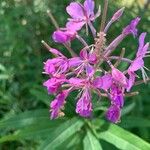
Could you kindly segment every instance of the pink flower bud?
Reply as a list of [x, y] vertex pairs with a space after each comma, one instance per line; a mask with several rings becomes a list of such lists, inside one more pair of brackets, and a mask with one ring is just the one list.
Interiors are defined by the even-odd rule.
[[70, 41], [74, 39], [76, 34], [75, 32], [71, 31], [64, 31], [58, 30], [54, 32], [52, 36], [53, 40], [58, 43], [65, 43]]
[[112, 21], [116, 21], [119, 20], [122, 15], [124, 11], [125, 7], [124, 7], [120, 9], [113, 15], [112, 20]]

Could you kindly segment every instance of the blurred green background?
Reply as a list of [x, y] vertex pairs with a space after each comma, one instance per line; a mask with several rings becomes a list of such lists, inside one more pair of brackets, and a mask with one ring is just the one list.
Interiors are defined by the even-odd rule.
[[[46, 9], [50, 9], [62, 28], [65, 24], [68, 16], [64, 9], [72, 0], [1, 0], [0, 3], [0, 149], [5, 150], [28, 150], [45, 149], [49, 150], [53, 149], [60, 150], [72, 149], [79, 150], [85, 149], [93, 150], [102, 149], [107, 150], [111, 149], [144, 150], [149, 150], [148, 145], [145, 141], [150, 142], [150, 84], [145, 85], [141, 85], [133, 89], [133, 91], [139, 91], [140, 94], [131, 98], [126, 98], [125, 106], [122, 115], [122, 122], [117, 125], [106, 123], [103, 114], [103, 110], [105, 110], [107, 104], [100, 104], [96, 102], [99, 97], [93, 96], [95, 110], [93, 119], [89, 120], [78, 118], [75, 112], [75, 99], [76, 93], [74, 93], [68, 98], [65, 111], [66, 117], [53, 121], [49, 121], [49, 103], [54, 97], [47, 94], [47, 91], [43, 88], [42, 84], [46, 77], [42, 73], [43, 62], [52, 55], [41, 45], [41, 40], [45, 40], [47, 42], [53, 47], [60, 49], [64, 54], [68, 53], [62, 45], [56, 44], [51, 40], [51, 35], [55, 29], [46, 13]], [[120, 33], [123, 27], [127, 25], [131, 19], [137, 16], [141, 16], [142, 18], [138, 27], [140, 32], [149, 32], [146, 41], [150, 41], [150, 8], [148, 0], [109, 0], [110, 6], [109, 4], [108, 20], [117, 9], [123, 6], [126, 7], [124, 15], [120, 21], [113, 25], [109, 31], [108, 39], [108, 43]], [[126, 57], [134, 58], [135, 53], [138, 46], [138, 41], [131, 36], [130, 36], [122, 42], [120, 47], [126, 47]], [[73, 48], [78, 53], [81, 47], [77, 45], [77, 41], [74, 41]], [[145, 66], [149, 67], [150, 63], [149, 57], [145, 61]], [[126, 64], [121, 64], [119, 69], [126, 67]], [[97, 0], [97, 8], [99, 3], [103, 4], [103, 1]], [[98, 28], [100, 21], [100, 19], [95, 24]], [[84, 31], [80, 33], [84, 36]]]

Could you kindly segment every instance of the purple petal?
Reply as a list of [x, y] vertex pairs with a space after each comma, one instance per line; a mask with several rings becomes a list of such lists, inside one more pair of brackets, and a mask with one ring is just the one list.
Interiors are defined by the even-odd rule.
[[113, 67], [112, 70], [112, 78], [119, 83], [125, 86], [127, 85], [127, 79], [123, 73], [117, 69]]
[[114, 123], [116, 123], [120, 121], [121, 111], [122, 110], [118, 107], [114, 105], [113, 105], [107, 110], [106, 114], [106, 118], [110, 121]]
[[75, 58], [70, 58], [69, 61], [69, 67], [74, 67], [78, 66], [83, 62], [80, 57], [73, 57]]
[[81, 97], [78, 101], [76, 107], [76, 113], [80, 114], [80, 116], [86, 117], [90, 117], [92, 112], [92, 106], [91, 99], [91, 95], [88, 89], [86, 89], [83, 93]]
[[59, 50], [53, 48], [52, 47], [49, 51], [53, 54], [60, 57], [66, 57], [60, 52], [59, 51]]
[[64, 76], [63, 75], [59, 77], [54, 77], [44, 82], [43, 85], [44, 86], [47, 88], [49, 94], [54, 93], [56, 93], [60, 87], [62, 83], [64, 83], [66, 80]]
[[140, 18], [138, 17], [133, 20], [131, 22], [128, 26], [124, 28], [122, 33], [126, 35], [131, 34], [133, 34], [134, 37], [137, 36], [137, 30], [136, 26], [137, 26], [140, 20]]
[[48, 59], [44, 64], [44, 73], [49, 74], [51, 74], [55, 72], [56, 71], [55, 66], [51, 59]]
[[83, 60], [84, 59], [88, 59], [88, 55], [87, 50], [83, 49], [82, 51], [81, 49], [80, 56]]
[[58, 30], [59, 31], [55, 31], [52, 36], [52, 37], [55, 42], [62, 43], [66, 43], [68, 41], [68, 37], [65, 33], [65, 32]]
[[96, 54], [92, 53], [89, 53], [89, 57], [88, 55], [89, 58], [88, 59], [90, 63], [94, 64], [98, 61], [97, 60]]
[[116, 92], [116, 94], [109, 96], [113, 99], [111, 99], [112, 103], [113, 104], [119, 107], [120, 108], [122, 108], [124, 104], [124, 98], [122, 93], [117, 94]]
[[72, 2], [72, 4], [71, 2], [69, 6], [67, 6], [66, 10], [67, 12], [72, 18], [77, 19], [83, 19], [84, 17], [84, 12], [81, 4], [80, 4], [76, 2]]
[[142, 58], [138, 58], [133, 61], [128, 69], [129, 72], [133, 72], [138, 70], [142, 68], [144, 66], [144, 62]]
[[147, 33], [142, 33], [139, 38], [139, 46], [138, 51], [136, 56], [139, 57], [141, 55], [144, 45], [144, 41]]
[[56, 93], [59, 87], [60, 87], [60, 83], [57, 82], [56, 79], [52, 78], [53, 79], [50, 79], [44, 82], [43, 85], [44, 86], [47, 88], [49, 94], [52, 93]]
[[97, 77], [93, 82], [93, 85], [98, 88], [105, 90], [107, 90], [111, 87], [112, 83], [112, 78], [110, 74], [107, 74], [101, 77]]
[[145, 57], [146, 54], [150, 44], [149, 43], [145, 43], [147, 44], [143, 47], [142, 53], [142, 57]]
[[69, 63], [68, 65], [68, 59], [64, 57], [57, 57], [59, 58], [48, 59], [44, 64], [44, 70], [45, 72], [43, 73], [50, 74], [55, 74], [57, 72], [62, 74], [62, 73], [66, 72], [69, 66], [68, 67]]
[[69, 85], [70, 84], [73, 86], [77, 87], [81, 87], [85, 85], [85, 80], [83, 79], [75, 78], [71, 78], [67, 81], [69, 81]]
[[62, 73], [64, 73], [68, 70], [69, 66], [68, 61], [64, 60], [65, 61], [62, 61], [59, 67], [60, 72], [59, 70], [60, 75]]
[[88, 76], [92, 76], [94, 74], [95, 70], [93, 66], [89, 64], [86, 64], [85, 69], [86, 67], [86, 73]]
[[124, 96], [123, 98], [124, 89], [123, 89], [116, 84], [113, 84], [111, 88], [110, 93], [111, 103], [121, 108], [123, 107], [124, 103]]
[[85, 23], [85, 21], [78, 21], [70, 20], [68, 23], [67, 21], [66, 28], [72, 31], [78, 31], [82, 28]]
[[68, 91], [66, 90], [64, 91], [63, 91], [59, 94], [57, 96], [55, 99], [55, 100], [52, 101], [50, 105], [51, 119], [55, 119], [55, 118], [59, 117], [60, 111], [61, 113], [61, 108], [64, 106], [65, 100], [68, 95]]
[[58, 43], [65, 43], [70, 41], [74, 39], [75, 37], [75, 35], [76, 33], [72, 31], [64, 31], [58, 30], [54, 32], [52, 36], [53, 40]]
[[88, 17], [93, 17], [94, 15], [94, 10], [95, 4], [93, 0], [85, 0], [84, 4], [84, 8], [86, 13]]
[[129, 75], [128, 84], [127, 88], [127, 92], [129, 92], [134, 84], [135, 82], [136, 74], [134, 72], [130, 72], [128, 73]]

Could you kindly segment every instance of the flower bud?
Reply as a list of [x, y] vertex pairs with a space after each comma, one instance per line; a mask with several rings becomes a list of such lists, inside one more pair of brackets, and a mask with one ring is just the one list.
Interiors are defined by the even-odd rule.
[[58, 30], [54, 32], [52, 36], [53, 40], [58, 43], [65, 43], [70, 41], [74, 39], [75, 37], [75, 35], [76, 33], [72, 31], [64, 31]]
[[115, 21], [119, 20], [122, 15], [124, 11], [125, 7], [124, 7], [120, 9], [113, 15], [113, 16], [111, 20], [114, 22]]

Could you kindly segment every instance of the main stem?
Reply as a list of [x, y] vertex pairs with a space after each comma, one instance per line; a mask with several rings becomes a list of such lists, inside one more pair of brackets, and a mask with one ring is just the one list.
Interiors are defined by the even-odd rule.
[[105, 31], [104, 30], [106, 19], [108, 6], [108, 0], [104, 0], [104, 8], [101, 22], [100, 31], [101, 32]]

